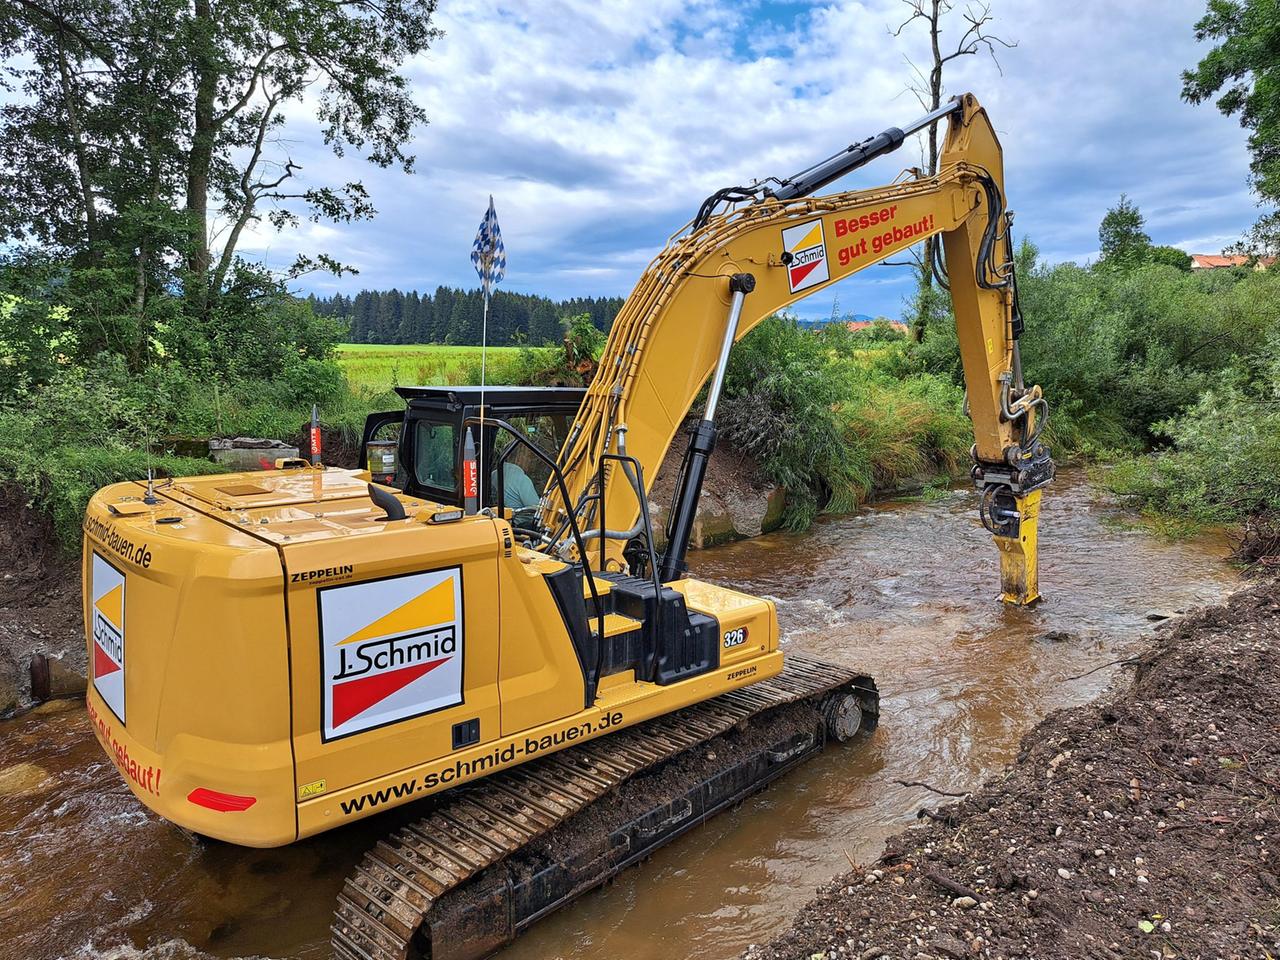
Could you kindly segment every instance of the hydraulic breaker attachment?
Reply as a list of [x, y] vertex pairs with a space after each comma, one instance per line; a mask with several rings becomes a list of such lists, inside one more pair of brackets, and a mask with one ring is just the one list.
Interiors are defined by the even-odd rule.
[[993, 506], [996, 517], [1002, 521], [993, 529], [993, 539], [1000, 552], [1001, 598], [1005, 603], [1021, 606], [1030, 605], [1039, 599], [1037, 538], [1041, 491], [1037, 490], [1021, 495], [1015, 495], [1005, 490], [995, 494]]
[[1001, 599], [1007, 603], [1020, 606], [1030, 605], [1039, 599], [1038, 582], [1038, 523], [1042, 489], [1054, 475], [1054, 465], [1047, 449], [1037, 444], [1035, 456], [1020, 461], [1017, 468], [1011, 469], [976, 463], [973, 475], [981, 492], [979, 511], [982, 524], [992, 535], [1000, 554], [1001, 582]]
[[[1030, 605], [1039, 599], [1037, 538], [1041, 491], [1054, 477], [1055, 465], [1049, 450], [1039, 439], [1048, 412], [1039, 387], [1021, 388], [1020, 358], [1015, 340], [1012, 352], [1014, 370], [1001, 376], [1001, 424], [1014, 428], [1017, 442], [1005, 448], [1002, 462], [994, 463], [979, 458], [976, 444], [971, 452], [974, 462], [972, 475], [981, 494], [979, 511], [982, 524], [992, 535], [1000, 554], [1001, 598], [1005, 603], [1018, 606]], [[1010, 404], [1009, 395], [1016, 395], [1017, 400]], [[1010, 384], [1016, 381], [1020, 384], [1011, 390]]]

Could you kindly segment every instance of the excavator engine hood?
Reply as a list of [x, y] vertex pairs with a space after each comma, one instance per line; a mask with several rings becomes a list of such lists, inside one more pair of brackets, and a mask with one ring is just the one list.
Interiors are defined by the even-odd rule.
[[[402, 547], [391, 545], [362, 475], [350, 471], [304, 469], [194, 478], [165, 483], [149, 494], [144, 483], [117, 484], [97, 492], [86, 511], [83, 553], [84, 609], [90, 678], [87, 705], [96, 736], [138, 798], [167, 819], [206, 835], [250, 846], [275, 846], [298, 838], [298, 769], [308, 761], [298, 751], [341, 735], [347, 717], [330, 715], [324, 730], [315, 701], [322, 695], [318, 600], [326, 587], [351, 579], [357, 555], [365, 573], [377, 573], [378, 554], [403, 565]], [[408, 656], [446, 647], [441, 637], [427, 637], [422, 643], [362, 654], [358, 645], [329, 654], [354, 675], [375, 656]], [[336, 701], [338, 710], [351, 710], [352, 697], [371, 695], [368, 683]], [[492, 521], [481, 524], [485, 543], [493, 540]], [[299, 700], [310, 717], [300, 730]]]
[[286, 843], [296, 838], [289, 700], [289, 649], [280, 552], [250, 534], [163, 496], [156, 505], [144, 504], [145, 487], [119, 483], [96, 493], [87, 510], [82, 561], [89, 674], [87, 706], [96, 736], [136, 796], [163, 817], [203, 834], [257, 847]]

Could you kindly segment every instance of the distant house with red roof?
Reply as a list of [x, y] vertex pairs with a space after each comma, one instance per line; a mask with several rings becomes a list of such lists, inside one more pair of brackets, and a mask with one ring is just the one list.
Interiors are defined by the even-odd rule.
[[899, 319], [884, 317], [873, 317], [866, 314], [857, 313], [853, 314], [845, 314], [840, 318], [822, 319], [818, 320], [800, 319], [796, 321], [800, 327], [810, 330], [818, 330], [832, 324], [842, 324], [850, 330], [855, 332], [869, 329], [878, 323], [887, 324], [895, 330], [906, 334], [909, 330], [909, 326], [906, 322]]
[[[1209, 254], [1191, 254], [1192, 262], [1191, 266], [1192, 270], [1218, 269], [1245, 266], [1249, 265], [1250, 257], [1243, 255]], [[1260, 271], [1265, 270], [1275, 264], [1277, 257], [1263, 257], [1257, 259], [1253, 269]]]
[[845, 324], [848, 329], [855, 332], [870, 328], [877, 323], [886, 323], [893, 328], [900, 330], [903, 334], [907, 333], [909, 329], [908, 324], [899, 319], [882, 317], [875, 319], [857, 319], [846, 321]]

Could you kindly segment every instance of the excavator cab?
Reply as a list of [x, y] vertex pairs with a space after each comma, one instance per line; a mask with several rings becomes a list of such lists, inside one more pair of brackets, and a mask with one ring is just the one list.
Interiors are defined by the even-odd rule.
[[[558, 458], [586, 391], [576, 387], [460, 387], [407, 386], [395, 388], [406, 404], [404, 410], [373, 413], [367, 417], [362, 438], [362, 468], [369, 470], [380, 483], [443, 505], [463, 506], [462, 475], [467, 425], [472, 424], [478, 458], [489, 477], [483, 503], [508, 508], [517, 534], [539, 535], [536, 506], [551, 477], [551, 469], [504, 430], [488, 424], [498, 420], [516, 429], [523, 439], [554, 461]], [[370, 455], [394, 443], [394, 457], [375, 464]], [[487, 422], [482, 432], [479, 428], [482, 395]], [[382, 462], [393, 468], [381, 474], [378, 468]]]

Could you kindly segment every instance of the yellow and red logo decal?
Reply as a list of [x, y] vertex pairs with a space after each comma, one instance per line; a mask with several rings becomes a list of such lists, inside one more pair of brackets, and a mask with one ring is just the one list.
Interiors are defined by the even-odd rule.
[[91, 554], [90, 587], [91, 609], [91, 646], [90, 669], [94, 688], [107, 706], [122, 724], [126, 723], [125, 702], [125, 576], [108, 561], [95, 552]]
[[790, 292], [796, 293], [829, 280], [830, 276], [822, 220], [818, 219], [782, 229], [783, 250], [790, 256], [786, 263]]
[[463, 621], [461, 568], [451, 568], [318, 589], [322, 667], [322, 738], [328, 741], [416, 717], [462, 702]]

